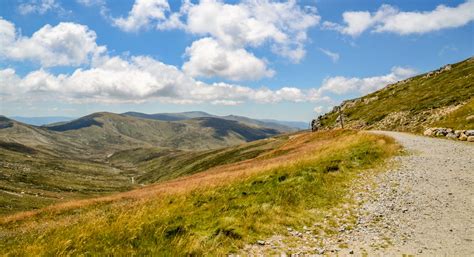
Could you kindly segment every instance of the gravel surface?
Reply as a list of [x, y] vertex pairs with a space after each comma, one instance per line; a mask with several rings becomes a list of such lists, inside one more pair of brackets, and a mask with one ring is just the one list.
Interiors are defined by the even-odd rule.
[[428, 256], [474, 256], [474, 144], [470, 143], [425, 137], [395, 132], [375, 132], [393, 137], [404, 147], [407, 155], [396, 157], [397, 167], [379, 175], [376, 179], [378, 186], [375, 190], [374, 199], [368, 200], [363, 206], [356, 228], [344, 235], [349, 241], [349, 248], [341, 250], [341, 254], [349, 254], [349, 250], [359, 254], [365, 252], [381, 255], [395, 255], [408, 254]]
[[354, 186], [353, 196], [357, 204], [350, 209], [350, 214], [358, 218], [355, 224], [346, 224], [350, 228], [346, 230], [344, 222], [339, 223], [341, 227], [335, 235], [328, 236], [312, 234], [311, 230], [321, 224], [314, 224], [307, 233], [302, 227], [298, 231], [288, 227], [289, 235], [277, 235], [255, 245], [250, 245], [243, 251], [247, 254], [279, 253], [285, 255], [319, 255], [358, 256], [366, 255], [373, 256], [401, 256], [405, 254], [420, 256], [474, 256], [474, 144], [470, 143], [418, 136], [410, 134], [396, 132], [374, 131], [370, 133], [378, 133], [394, 137], [404, 148], [406, 154], [394, 158], [388, 171], [375, 173], [372, 186], [365, 183]]

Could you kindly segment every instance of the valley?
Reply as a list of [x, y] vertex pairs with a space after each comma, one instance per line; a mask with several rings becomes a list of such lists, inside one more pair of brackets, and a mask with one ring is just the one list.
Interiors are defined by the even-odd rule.
[[[55, 255], [63, 253], [98, 252], [105, 254], [114, 252], [148, 254], [223, 254], [237, 251], [246, 244], [271, 235], [276, 231], [285, 232], [287, 226], [297, 226], [325, 219], [328, 213], [337, 211], [338, 207], [351, 201], [347, 193], [352, 181], [370, 168], [380, 167], [385, 159], [397, 153], [399, 148], [391, 138], [359, 132], [341, 130], [316, 133], [303, 132], [250, 143], [246, 148], [255, 147], [264, 150], [256, 156], [249, 156], [248, 160], [234, 160], [196, 174], [165, 181], [127, 192], [88, 200], [71, 201], [34, 211], [16, 213], [2, 217], [0, 234], [4, 248], [0, 251], [21, 255], [25, 253], [37, 255]], [[354, 222], [349, 215], [347, 222]]]
[[[283, 132], [276, 129], [256, 126], [251, 127], [237, 121], [206, 117], [191, 118], [183, 118], [178, 121], [166, 121], [107, 113], [96, 113], [68, 122], [38, 127], [25, 124], [4, 117], [0, 122], [0, 147], [1, 167], [0, 192], [1, 214], [6, 214], [44, 207], [51, 204], [76, 199], [82, 199], [139, 188], [147, 184], [196, 173], [218, 165], [240, 161], [255, 157], [267, 150], [278, 145], [281, 140], [276, 139], [243, 145], [238, 145], [244, 142], [265, 138]], [[280, 128], [292, 128], [275, 125]]]

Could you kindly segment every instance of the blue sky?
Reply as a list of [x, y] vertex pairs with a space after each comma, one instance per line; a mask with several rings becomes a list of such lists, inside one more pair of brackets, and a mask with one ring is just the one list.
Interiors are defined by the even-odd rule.
[[474, 56], [474, 1], [334, 1], [330, 0], [304, 1], [183, 1], [149, 0], [116, 1], [98, 0], [7, 0], [0, 3], [0, 113], [9, 116], [79, 116], [98, 111], [110, 111], [114, 112], [139, 111], [149, 113], [201, 110], [220, 115], [232, 114], [286, 120], [308, 120], [346, 99], [360, 96], [402, 79]]

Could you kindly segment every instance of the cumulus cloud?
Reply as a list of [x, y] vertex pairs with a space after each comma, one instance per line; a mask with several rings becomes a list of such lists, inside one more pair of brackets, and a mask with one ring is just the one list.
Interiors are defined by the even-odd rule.
[[0, 19], [0, 58], [5, 58], [13, 60], [29, 60], [39, 62], [43, 67], [62, 66], [69, 66], [67, 65], [77, 66], [89, 63], [91, 57], [103, 53], [106, 49], [102, 46], [96, 45], [96, 33], [86, 26], [73, 23], [60, 23], [56, 26], [46, 25], [37, 31], [30, 37], [25, 37], [20, 35], [16, 32], [14, 24], [1, 18]]
[[267, 42], [271, 42], [274, 52], [283, 56], [287, 57], [296, 62], [300, 61], [304, 56], [304, 44], [307, 39], [307, 29], [318, 24], [320, 19], [314, 8], [302, 8], [294, 1], [282, 2], [260, 1], [246, 1], [236, 4], [228, 4], [217, 1], [207, 0], [209, 1], [202, 1], [198, 4], [189, 6], [187, 13], [186, 30], [191, 33], [205, 36], [209, 35], [216, 39], [222, 45], [236, 48], [246, 46], [258, 47]]
[[467, 0], [467, 1], [455, 7], [450, 7], [443, 5], [438, 5], [434, 10], [419, 12], [415, 11], [409, 12], [403, 12], [390, 5], [382, 5], [374, 14], [367, 11], [351, 11], [343, 13], [344, 25], [339, 24], [327, 21], [323, 23], [323, 27], [341, 32], [341, 33], [353, 36], [357, 36], [369, 29], [373, 32], [381, 33], [382, 32], [389, 32], [402, 35], [415, 34], [422, 34], [445, 29], [463, 26], [474, 20], [474, 0]]
[[[306, 54], [305, 45], [307, 38], [307, 30], [318, 24], [320, 19], [314, 7], [300, 7], [295, 0], [283, 2], [248, 0], [233, 4], [228, 4], [218, 0], [204, 0], [194, 5], [188, 0], [184, 0], [178, 12], [171, 12], [168, 2], [164, 0], [136, 0], [127, 18], [118, 18], [112, 19], [115, 25], [125, 31], [137, 31], [142, 28], [154, 27], [159, 30], [183, 29], [187, 33], [203, 37], [193, 43], [188, 49], [186, 55], [189, 59], [185, 67], [189, 67], [190, 74], [195, 74], [199, 76], [217, 76], [233, 80], [250, 79], [268, 76], [273, 73], [266, 68], [265, 62], [251, 53], [251, 49], [268, 45], [273, 52], [294, 62], [299, 62]], [[227, 61], [228, 69], [220, 70], [221, 63], [216, 63], [215, 55], [210, 56], [206, 61], [206, 56], [191, 50], [199, 46], [204, 49], [204, 44], [218, 49], [220, 53], [228, 57]], [[230, 60], [235, 61], [238, 55], [245, 59], [251, 61], [246, 64], [248, 67], [244, 69], [243, 60], [236, 63], [229, 63]], [[193, 60], [204, 60], [202, 67], [198, 67], [199, 63]], [[253, 70], [250, 74], [243, 73], [249, 70]]]
[[326, 49], [320, 48], [319, 49], [320, 51], [329, 57], [332, 61], [332, 62], [336, 63], [339, 60], [340, 56], [339, 54]]
[[148, 56], [133, 56], [129, 57], [109, 56], [105, 46], [98, 46], [95, 41], [96, 33], [85, 26], [73, 23], [61, 23], [56, 26], [46, 25], [29, 37], [23, 37], [16, 32], [14, 24], [0, 18], [0, 57], [16, 60], [32, 60], [40, 62], [44, 67], [63, 65], [76, 65], [81, 67], [71, 73], [57, 74], [42, 68], [22, 76], [18, 75], [12, 68], [0, 69], [0, 98], [2, 102], [14, 101], [55, 100], [73, 102], [114, 102], [118, 103], [152, 101], [183, 104], [198, 103], [208, 103], [222, 105], [235, 105], [251, 101], [259, 103], [295, 102], [332, 103], [327, 93], [343, 94], [353, 92], [363, 93], [370, 92], [414, 74], [414, 70], [396, 67], [387, 75], [365, 78], [332, 77], [326, 79], [320, 88], [301, 89], [293, 86], [287, 86], [277, 89], [271, 89], [264, 87], [254, 88], [236, 84], [222, 83], [206, 83], [195, 79], [196, 76], [224, 76], [233, 79], [254, 79], [264, 76], [271, 76], [274, 72], [267, 68], [264, 62], [242, 48], [236, 48], [219, 44], [217, 39], [207, 37], [196, 41], [187, 50], [189, 61], [180, 69], [174, 66], [165, 64]]
[[314, 90], [303, 90], [292, 87], [286, 87], [276, 90], [272, 90], [263, 87], [257, 89], [239, 85], [224, 83], [218, 83], [208, 84], [194, 79], [173, 66], [165, 64], [147, 56], [134, 56], [129, 59], [124, 59], [118, 56], [113, 57], [103, 56], [95, 61], [92, 67], [88, 69], [77, 69], [71, 74], [61, 74], [55, 75], [42, 69], [30, 73], [22, 77], [17, 75], [13, 69], [0, 70], [0, 89], [2, 101], [6, 101], [39, 95], [43, 99], [48, 96], [69, 101], [82, 102], [94, 101], [99, 102], [134, 102], [153, 101], [157, 100], [163, 102], [183, 104], [196, 103], [208, 103], [224, 105], [234, 105], [250, 101], [261, 103], [271, 103], [285, 101], [296, 102], [325, 100]]
[[275, 72], [266, 67], [266, 63], [244, 49], [238, 48], [240, 49], [227, 48], [221, 45], [215, 40], [211, 38], [204, 38], [194, 42], [191, 46], [186, 49], [186, 55], [189, 59], [183, 66], [183, 71], [193, 77], [224, 77], [233, 80], [255, 80], [264, 77], [271, 77]]
[[329, 92], [334, 93], [340, 95], [351, 93], [355, 93], [359, 95], [373, 92], [382, 88], [385, 86], [407, 78], [416, 75], [417, 72], [413, 69], [400, 67], [394, 67], [389, 74], [378, 76], [362, 78], [353, 77], [351, 78], [340, 76], [326, 78], [323, 83], [319, 89], [320, 92]]
[[313, 109], [315, 113], [319, 115], [320, 114], [322, 114], [329, 111], [330, 109], [330, 107], [328, 106], [321, 106], [323, 105], [314, 107], [314, 109]]
[[137, 31], [143, 28], [149, 27], [151, 24], [160, 22], [166, 20], [166, 12], [170, 10], [170, 7], [167, 0], [136, 0], [134, 4], [127, 17], [113, 18], [113, 24], [123, 30], [129, 32], [133, 31]]
[[[334, 101], [326, 94], [330, 93], [341, 94], [362, 94], [369, 93], [402, 79], [414, 75], [414, 70], [396, 67], [387, 75], [363, 78], [332, 77], [326, 79], [320, 87], [305, 89], [288, 86], [273, 90], [265, 87], [255, 88], [235, 84], [223, 83], [206, 83], [192, 78], [174, 66], [165, 64], [147, 56], [133, 56], [129, 58], [102, 56], [96, 60], [90, 68], [86, 69], [79, 68], [70, 74], [54, 74], [42, 69], [31, 72], [24, 76], [20, 76], [11, 68], [0, 70], [0, 100], [4, 102], [29, 99], [28, 101], [53, 99], [57, 101], [117, 103], [153, 101], [180, 104], [209, 103], [219, 105], [236, 105], [248, 102], [263, 103], [294, 102], [308, 102], [333, 105]], [[319, 108], [315, 112], [325, 111]]]

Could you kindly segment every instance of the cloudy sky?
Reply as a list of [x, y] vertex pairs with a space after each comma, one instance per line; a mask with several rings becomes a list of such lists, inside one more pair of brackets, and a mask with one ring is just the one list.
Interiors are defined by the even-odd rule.
[[122, 1], [100, 0], [1, 0], [0, 8], [0, 114], [11, 116], [79, 116], [98, 111], [126, 112], [137, 111], [149, 113], [199, 110], [221, 115], [234, 114], [260, 118], [304, 121], [328, 110], [345, 99], [357, 97], [374, 91], [390, 83], [474, 56], [474, 0], [460, 1], [377, 1], [307, 0], [295, 1], [245, 0], [241, 1], [139, 0]]

